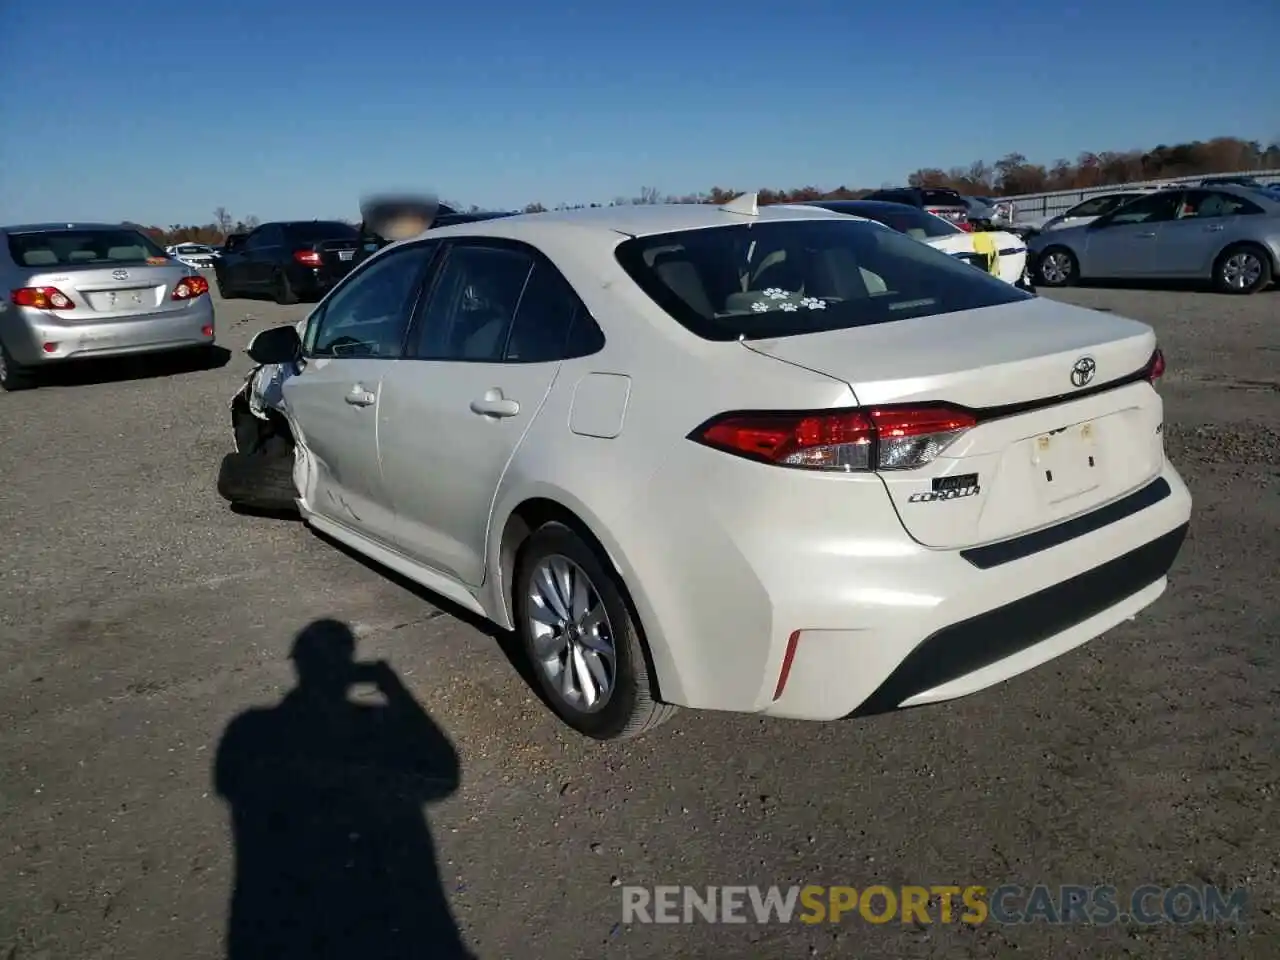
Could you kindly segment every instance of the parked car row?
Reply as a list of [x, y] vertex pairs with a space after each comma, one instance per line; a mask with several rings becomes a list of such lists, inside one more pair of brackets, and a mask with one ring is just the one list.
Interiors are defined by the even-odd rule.
[[259, 332], [248, 351], [259, 367], [230, 402], [235, 449], [222, 461], [217, 488], [237, 505], [295, 511], [312, 527], [517, 635], [547, 703], [572, 728], [597, 740], [636, 736], [680, 706], [819, 720], [881, 712], [964, 696], [1041, 664], [1135, 616], [1161, 594], [1188, 527], [1191, 496], [1164, 454], [1159, 379], [1165, 366], [1152, 329], [1133, 320], [1036, 297], [953, 256], [924, 210], [873, 201], [856, 217], [821, 204], [761, 206], [751, 194], [724, 205], [653, 205], [517, 215], [438, 227], [381, 247], [344, 275], [301, 322]]
[[1225, 294], [1252, 294], [1271, 285], [1280, 261], [1280, 193], [1238, 183], [1218, 182], [1187, 187], [1178, 185], [1136, 193], [1125, 191], [1084, 201], [1055, 221], [1048, 221], [1028, 244], [1037, 284], [1059, 288], [1082, 280], [1117, 279], [1207, 280]]

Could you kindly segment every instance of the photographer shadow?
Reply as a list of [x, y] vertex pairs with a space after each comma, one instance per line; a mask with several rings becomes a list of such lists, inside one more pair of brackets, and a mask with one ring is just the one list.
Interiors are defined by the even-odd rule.
[[[226, 943], [228, 960], [355, 958], [381, 960], [416, 958], [468, 958], [442, 886], [423, 805], [452, 795], [459, 785], [459, 759], [450, 742], [385, 662], [356, 663], [355, 638], [347, 624], [319, 619], [298, 633], [291, 654], [299, 680], [275, 707], [245, 711], [228, 725], [219, 745], [214, 771], [215, 789], [230, 807], [235, 853], [235, 875]], [[352, 698], [353, 685], [373, 684], [384, 703], [355, 702]]]

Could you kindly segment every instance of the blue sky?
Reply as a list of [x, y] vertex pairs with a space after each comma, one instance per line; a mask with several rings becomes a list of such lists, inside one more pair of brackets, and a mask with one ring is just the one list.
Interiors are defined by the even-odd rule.
[[609, 200], [651, 185], [671, 194], [713, 187], [880, 186], [923, 166], [951, 167], [1019, 151], [1036, 161], [1220, 135], [1280, 140], [1280, 9], [1275, 0], [1234, 0], [1228, 18], [1185, 0], [1078, 0], [1073, 9], [1025, 0], [895, 3], [824, 0], [661, 0], [587, 4], [562, 0], [432, 3], [409, 0], [186, 0], [129, 4], [96, 0], [43, 0], [3, 4], [0, 14], [0, 111], [6, 136], [0, 152], [0, 221], [128, 218], [148, 223], [209, 222], [216, 206], [262, 218], [355, 216], [359, 194], [382, 189], [434, 189], [450, 199], [489, 208]]

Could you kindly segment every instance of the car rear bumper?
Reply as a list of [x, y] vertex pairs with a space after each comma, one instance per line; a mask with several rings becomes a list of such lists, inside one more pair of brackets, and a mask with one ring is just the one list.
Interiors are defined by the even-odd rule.
[[630, 574], [642, 621], [651, 638], [662, 698], [696, 708], [755, 712], [798, 719], [827, 720], [951, 699], [981, 690], [1064, 653], [1134, 616], [1160, 595], [1187, 530], [1192, 500], [1178, 473], [1167, 464], [1135, 508], [1125, 511], [1114, 503], [1060, 525], [974, 551], [931, 549], [912, 541], [885, 503], [883, 486], [819, 478], [797, 491], [791, 471], [756, 469], [744, 485], [708, 462], [702, 486], [715, 496], [687, 497], [689, 508], [663, 495], [668, 515]]
[[15, 360], [22, 365], [35, 366], [76, 359], [86, 359], [165, 351], [213, 344], [216, 338], [214, 309], [209, 296], [203, 296], [192, 302], [183, 304], [171, 310], [134, 319], [115, 319], [107, 321], [65, 321], [52, 313], [19, 307], [7, 318], [3, 332], [4, 341]]

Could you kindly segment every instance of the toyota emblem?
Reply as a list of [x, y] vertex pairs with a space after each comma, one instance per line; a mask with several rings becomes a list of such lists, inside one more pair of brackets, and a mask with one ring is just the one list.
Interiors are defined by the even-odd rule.
[[1087, 385], [1093, 380], [1096, 370], [1096, 361], [1091, 357], [1086, 356], [1080, 358], [1074, 363], [1070, 375], [1071, 382], [1076, 388], [1081, 388]]
[[113, 279], [122, 281], [129, 279], [129, 274], [127, 270], [123, 269], [117, 269], [112, 272]]

